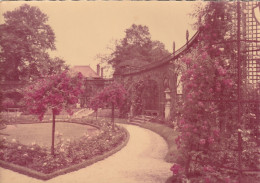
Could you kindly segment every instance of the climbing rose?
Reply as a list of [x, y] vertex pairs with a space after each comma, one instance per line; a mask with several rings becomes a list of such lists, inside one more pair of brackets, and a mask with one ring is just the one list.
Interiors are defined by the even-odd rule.
[[208, 141], [211, 145], [214, 141], [214, 138], [213, 137], [209, 137]]
[[172, 174], [177, 175], [179, 173], [181, 173], [179, 172], [183, 170], [183, 169], [179, 164], [175, 164], [169, 169], [174, 173]]
[[202, 145], [206, 143], [206, 140], [204, 139], [200, 139], [200, 144], [202, 144]]
[[212, 166], [208, 165], [207, 166], [203, 166], [205, 167], [203, 168], [205, 172], [213, 172], [214, 170]]

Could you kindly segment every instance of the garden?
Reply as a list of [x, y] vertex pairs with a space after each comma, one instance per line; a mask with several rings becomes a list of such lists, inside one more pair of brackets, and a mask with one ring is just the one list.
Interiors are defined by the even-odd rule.
[[[118, 151], [127, 143], [128, 138], [128, 133], [125, 129], [114, 124], [114, 119], [110, 120], [102, 120], [90, 118], [68, 119], [64, 122], [56, 122], [56, 119], [64, 110], [71, 115], [75, 111], [73, 107], [77, 102], [77, 98], [82, 92], [82, 76], [80, 73], [72, 77], [68, 75], [67, 71], [41, 79], [29, 86], [24, 91], [24, 101], [30, 114], [35, 114], [40, 118], [36, 120], [29, 115], [22, 115], [19, 117], [15, 117], [12, 121], [3, 119], [1, 123], [6, 122], [6, 128], [1, 130], [0, 147], [0, 162], [2, 166], [34, 177], [46, 180], [55, 176], [73, 171], [91, 164], [108, 156]], [[101, 107], [101, 105], [110, 104], [116, 107], [120, 106], [125, 97], [125, 92], [121, 85], [114, 83], [107, 88], [100, 95], [92, 105], [94, 109], [97, 104]], [[50, 115], [51, 110], [52, 119], [43, 121], [45, 114]]]
[[[98, 132], [94, 134], [86, 134], [76, 139], [70, 138], [64, 139], [62, 133], [56, 133], [56, 140], [54, 156], [50, 154], [50, 149], [45, 146], [38, 145], [44, 143], [44, 139], [39, 139], [34, 136], [27, 136], [22, 138], [29, 138], [29, 141], [35, 140], [39, 140], [39, 144], [34, 142], [25, 144], [20, 142], [14, 138], [11, 141], [4, 137], [1, 137], [1, 150], [0, 160], [27, 167], [40, 172], [48, 174], [56, 171], [92, 158], [98, 155], [101, 155], [113, 149], [119, 145], [126, 140], [127, 134], [122, 128], [116, 127], [114, 132], [111, 127], [106, 126], [102, 126]], [[74, 131], [74, 135], [78, 133], [77, 131]], [[43, 124], [35, 124], [40, 126]], [[27, 133], [24, 130], [23, 133]]]
[[[172, 176], [166, 182], [179, 183], [255, 183], [260, 182], [259, 171], [259, 103], [259, 80], [250, 80], [251, 75], [247, 70], [249, 57], [247, 51], [249, 43], [241, 39], [242, 35], [240, 18], [245, 18], [240, 13], [242, 5], [238, 2], [234, 3], [226, 2], [210, 2], [203, 8], [199, 8], [191, 15], [198, 20], [193, 26], [198, 31], [195, 44], [183, 51], [182, 55], [171, 62], [171, 69], [178, 69], [178, 73], [173, 73], [175, 82], [179, 76], [182, 87], [182, 94], [179, 101], [172, 105], [171, 119], [166, 121], [163, 115], [155, 117], [148, 122], [134, 123], [139, 126], [155, 132], [165, 139], [168, 145], [168, 152], [164, 160], [172, 164], [167, 171], [172, 172]], [[144, 113], [146, 107], [156, 107], [159, 87], [148, 78], [146, 82], [140, 79], [135, 84], [131, 77], [127, 82], [115, 77], [105, 87], [89, 100], [88, 107], [94, 112], [86, 117], [76, 118], [69, 118], [79, 110], [75, 107], [82, 94], [86, 92], [85, 81], [81, 73], [72, 75], [65, 69], [56, 69], [58, 72], [49, 72], [43, 77], [37, 77], [27, 86], [21, 90], [23, 96], [18, 105], [23, 107], [23, 113], [19, 116], [2, 118], [0, 125], [0, 166], [31, 176], [45, 180], [85, 167], [105, 158], [121, 149], [127, 144], [129, 137], [127, 130], [116, 123], [130, 123], [132, 115], [140, 115]], [[141, 46], [142, 40], [147, 45], [152, 44], [148, 27], [134, 24], [131, 28], [126, 30], [126, 36], [117, 46], [112, 58], [108, 63], [112, 65], [117, 73], [120, 69], [121, 60], [139, 62], [138, 59], [151, 57], [155, 58], [152, 54]], [[16, 103], [7, 97], [2, 102], [1, 108], [15, 107]], [[148, 100], [145, 104], [144, 97]], [[161, 106], [165, 107], [163, 101]], [[62, 115], [64, 120], [60, 120]], [[134, 50], [131, 54], [130, 50]]]

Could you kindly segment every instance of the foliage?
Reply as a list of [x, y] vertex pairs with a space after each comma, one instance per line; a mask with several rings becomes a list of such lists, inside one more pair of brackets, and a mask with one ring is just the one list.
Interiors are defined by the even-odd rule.
[[8, 11], [3, 14], [4, 15], [5, 23], [0, 25], [0, 68], [1, 78], [8, 81], [13, 80], [17, 81], [20, 80], [28, 80], [36, 78], [43, 75], [46, 69], [49, 70], [49, 62], [55, 63], [56, 61], [49, 58], [48, 50], [55, 50], [55, 37], [54, 33], [52, 29], [47, 23], [48, 19], [47, 15], [41, 12], [39, 8], [25, 4], [12, 11]]
[[44, 115], [49, 108], [52, 112], [53, 118], [52, 141], [52, 154], [54, 154], [54, 143], [55, 121], [55, 115], [58, 115], [64, 108], [71, 116], [73, 113], [71, 107], [78, 102], [78, 98], [83, 91], [82, 89], [83, 81], [83, 77], [81, 73], [78, 73], [76, 77], [73, 78], [68, 75], [67, 71], [55, 75], [47, 76], [27, 88], [25, 92], [25, 101], [26, 105], [31, 113], [38, 115], [40, 120], [42, 120]]
[[67, 71], [62, 72], [62, 73], [49, 76], [39, 80], [25, 89], [25, 101], [31, 113], [39, 115], [39, 119], [42, 119], [45, 113], [48, 109], [52, 110], [54, 115], [58, 115], [64, 108], [70, 114], [72, 114], [71, 107], [78, 102], [78, 98], [83, 90], [81, 89], [83, 82], [83, 78], [80, 72], [76, 77], [72, 78], [68, 75]]
[[[0, 90], [0, 105], [1, 103], [0, 108], [0, 113], [3, 109], [2, 105], [3, 99], [3, 93], [1, 89]], [[1, 120], [1, 116], [0, 118]]]
[[160, 61], [163, 57], [169, 56], [169, 52], [165, 49], [164, 44], [158, 41], [152, 41], [148, 26], [146, 26], [133, 24], [131, 27], [125, 30], [125, 36], [122, 40], [117, 40], [115, 44], [115, 48], [113, 50], [111, 55], [99, 56], [102, 62], [112, 65], [116, 72], [121, 72], [123, 68], [132, 68], [134, 69], [143, 65], [156, 61]]
[[143, 114], [144, 110], [157, 110], [158, 104], [158, 87], [156, 81], [148, 78], [147, 79], [134, 82], [131, 80], [125, 81], [124, 85], [128, 92], [128, 97], [127, 97], [124, 105], [122, 109], [121, 107], [120, 114], [121, 116], [126, 117], [129, 112], [130, 112], [130, 114], [134, 116]]
[[46, 62], [40, 67], [42, 67], [40, 72], [41, 76], [57, 74], [69, 69], [69, 66], [65, 64], [65, 61], [60, 58], [56, 57], [54, 58], [50, 58], [46, 59]]
[[122, 85], [118, 83], [114, 82], [113, 82], [98, 93], [91, 99], [90, 105], [89, 107], [96, 111], [97, 111], [98, 108], [103, 108], [109, 105], [111, 105], [112, 110], [112, 114], [111, 119], [112, 117], [112, 121], [114, 124], [114, 108], [121, 108], [123, 105], [126, 98], [126, 91]]
[[[201, 27], [202, 33], [200, 39], [201, 42], [185, 56], [181, 60], [186, 66], [186, 70], [182, 76], [184, 98], [180, 119], [177, 124], [177, 128], [180, 133], [176, 139], [176, 143], [182, 155], [179, 158], [177, 163], [183, 168], [182, 174], [193, 182], [199, 182], [203, 180], [206, 182], [236, 182], [238, 179], [238, 156], [238, 134], [242, 132], [242, 142], [244, 151], [242, 151], [242, 169], [257, 169], [258, 160], [256, 149], [256, 140], [250, 136], [255, 127], [249, 128], [245, 126], [246, 122], [244, 119], [241, 124], [237, 124], [237, 103], [227, 102], [237, 100], [237, 83], [236, 58], [235, 60], [236, 48], [234, 45], [228, 43], [224, 44], [224, 41], [230, 40], [232, 31], [230, 27], [232, 16], [232, 12], [234, 8], [232, 3], [222, 2], [210, 2], [203, 11], [198, 12], [200, 20], [198, 23]], [[181, 178], [179, 174], [175, 174], [176, 178]], [[248, 112], [244, 111], [243, 116]], [[215, 28], [220, 26], [220, 30]]]
[[86, 134], [80, 138], [73, 141], [69, 139], [63, 141], [62, 134], [57, 134], [58, 142], [55, 151], [55, 156], [50, 155], [47, 148], [38, 145], [33, 143], [30, 145], [25, 145], [21, 144], [14, 139], [10, 142], [4, 138], [0, 139], [0, 160], [1, 160], [19, 165], [44, 173], [51, 173], [58, 170], [74, 165], [93, 158], [98, 155], [101, 155], [111, 150], [116, 147], [123, 142], [126, 138], [125, 131], [118, 127], [114, 130], [110, 127], [104, 124], [99, 133], [94, 136], [90, 136]]
[[144, 103], [143, 101], [142, 94], [144, 90], [145, 86], [145, 82], [144, 81], [140, 81], [140, 82], [134, 84], [133, 88], [131, 92], [132, 97], [128, 99], [132, 99], [131, 104], [133, 109], [133, 115], [139, 115], [143, 113], [144, 108], [143, 103]]
[[9, 98], [5, 98], [2, 103], [3, 108], [9, 108], [14, 106], [15, 104], [13, 100]]
[[[2, 90], [2, 94], [3, 102], [4, 102], [6, 100], [10, 100], [14, 101], [11, 103], [14, 103], [8, 107], [10, 107], [16, 108], [23, 107], [23, 100], [22, 102], [23, 95], [22, 90], [18, 89], [4, 89]], [[5, 108], [9, 108], [3, 103], [2, 103], [3, 110]]]

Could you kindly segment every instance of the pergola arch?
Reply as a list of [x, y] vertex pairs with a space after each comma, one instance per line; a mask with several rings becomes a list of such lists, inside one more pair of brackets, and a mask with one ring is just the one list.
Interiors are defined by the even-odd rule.
[[[186, 44], [174, 53], [163, 59], [161, 61], [150, 63], [135, 70], [122, 69], [119, 73], [115, 73], [114, 76], [115, 80], [123, 83], [129, 93], [133, 94], [133, 90], [136, 83], [145, 82], [150, 80], [155, 81], [158, 93], [157, 111], [158, 115], [165, 117], [166, 106], [169, 108], [166, 110], [174, 111], [176, 106], [175, 103], [177, 99], [177, 79], [178, 75], [176, 66], [176, 62], [179, 62], [180, 58], [188, 52], [198, 40], [200, 34], [199, 30]], [[175, 112], [167, 112], [171, 115]], [[168, 119], [172, 118], [172, 116], [169, 116]], [[168, 97], [167, 99], [166, 94]], [[131, 114], [131, 108], [130, 111]]]

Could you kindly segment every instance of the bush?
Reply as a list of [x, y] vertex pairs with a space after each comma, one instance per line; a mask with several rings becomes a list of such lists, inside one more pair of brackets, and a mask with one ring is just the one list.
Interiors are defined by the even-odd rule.
[[2, 103], [3, 108], [8, 108], [16, 106], [15, 105], [15, 103], [13, 99], [9, 98], [5, 98]]

